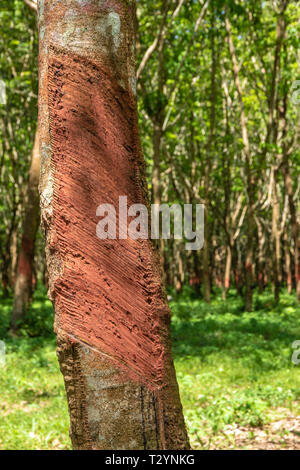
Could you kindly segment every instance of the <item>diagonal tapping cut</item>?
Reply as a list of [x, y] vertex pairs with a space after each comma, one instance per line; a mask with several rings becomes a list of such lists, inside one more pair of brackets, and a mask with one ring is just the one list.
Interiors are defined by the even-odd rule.
[[[158, 256], [150, 240], [100, 240], [94, 235], [97, 223], [96, 210], [100, 203], [116, 204], [120, 195], [126, 195], [129, 204], [138, 203], [149, 206], [145, 176], [145, 166], [138, 135], [136, 101], [132, 85], [135, 77], [134, 54], [134, 2], [125, 1], [100, 3], [92, 0], [80, 4], [74, 0], [52, 5], [50, 1], [40, 2], [40, 84], [40, 117], [42, 166], [40, 186], [43, 224], [46, 237], [46, 249], [49, 274], [49, 293], [54, 305], [59, 362], [65, 380], [71, 421], [70, 432], [74, 449], [189, 449], [172, 357], [170, 334], [170, 314], [161, 280]], [[71, 10], [73, 22], [83, 27], [72, 30], [65, 19]], [[111, 34], [119, 34], [115, 41], [108, 40]], [[117, 13], [120, 23], [111, 14], [113, 10]], [[107, 18], [111, 18], [108, 27], [104, 27]]]

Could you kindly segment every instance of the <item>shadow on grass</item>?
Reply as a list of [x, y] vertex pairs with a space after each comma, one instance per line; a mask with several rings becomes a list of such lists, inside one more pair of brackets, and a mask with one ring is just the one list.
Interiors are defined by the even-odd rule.
[[233, 294], [224, 302], [216, 297], [209, 306], [200, 300], [189, 298], [184, 295], [171, 302], [171, 307], [173, 314], [172, 325], [173, 347], [175, 359], [187, 357], [197, 357], [203, 362], [209, 361], [209, 356], [218, 353], [247, 362], [249, 366], [256, 367], [266, 370], [282, 368], [290, 365], [292, 349], [292, 343], [300, 338], [300, 328], [299, 321], [300, 309], [294, 297], [284, 293], [278, 306], [274, 305], [272, 293], [268, 292], [261, 296], [255, 296], [254, 311], [250, 313], [244, 312], [242, 300]]
[[[26, 315], [25, 319], [20, 321], [19, 328], [20, 337], [35, 338], [41, 337], [42, 338], [46, 338], [53, 337], [53, 326], [54, 318], [52, 304], [48, 299], [45, 287], [41, 285], [39, 285], [37, 290], [34, 292], [33, 301]], [[8, 333], [13, 302], [13, 297], [5, 298], [0, 294], [0, 339], [10, 340]]]

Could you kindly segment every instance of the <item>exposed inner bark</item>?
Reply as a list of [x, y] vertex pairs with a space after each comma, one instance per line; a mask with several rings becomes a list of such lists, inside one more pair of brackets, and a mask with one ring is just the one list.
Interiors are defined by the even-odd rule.
[[[148, 203], [143, 160], [138, 136], [135, 98], [129, 85], [133, 49], [131, 43], [133, 32], [128, 21], [122, 31], [125, 46], [119, 50], [123, 53], [118, 64], [115, 50], [117, 41], [106, 41], [105, 46], [110, 47], [111, 55], [102, 56], [101, 45], [103, 26], [99, 35], [99, 56], [92, 55], [87, 32], [87, 44], [74, 40], [75, 46], [65, 47], [58, 41], [41, 44], [41, 54], [47, 51], [47, 61], [41, 67], [40, 119], [42, 131], [42, 219], [46, 231], [50, 294], [55, 307], [55, 328], [58, 339], [58, 355], [67, 390], [71, 422], [71, 436], [74, 449], [177, 449], [189, 447], [173, 364], [170, 340], [170, 313], [161, 284], [158, 256], [149, 240], [99, 240], [96, 235], [97, 218], [96, 209], [100, 204], [108, 203], [118, 207], [119, 196], [128, 196], [128, 205], [135, 203]], [[56, 27], [65, 28], [65, 11], [60, 12], [45, 1], [46, 35], [55, 38]], [[80, 23], [97, 13], [96, 28], [108, 15], [91, 0], [89, 9], [69, 0], [67, 6], [77, 8]], [[117, 2], [121, 23], [132, 10], [124, 8], [128, 2]], [[124, 71], [119, 64], [129, 63]], [[111, 16], [113, 3], [107, 10]], [[96, 35], [91, 41], [96, 44]]]

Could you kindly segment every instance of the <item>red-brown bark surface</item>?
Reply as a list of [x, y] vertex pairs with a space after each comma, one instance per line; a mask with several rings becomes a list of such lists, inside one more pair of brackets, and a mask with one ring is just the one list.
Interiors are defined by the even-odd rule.
[[178, 449], [189, 448], [172, 358], [170, 335], [170, 314], [161, 281], [158, 256], [150, 240], [99, 240], [95, 230], [100, 219], [95, 215], [99, 204], [112, 204], [117, 210], [120, 196], [127, 196], [129, 206], [136, 203], [148, 204], [144, 165], [138, 134], [135, 89], [134, 32], [134, 1], [109, 1], [105, 2], [68, 0], [64, 3], [40, 2], [40, 76], [41, 182], [42, 219], [46, 237], [46, 249], [49, 274], [49, 292], [55, 308], [55, 329], [58, 341], [58, 354], [67, 392], [71, 424], [70, 430], [73, 446], [77, 449]]
[[100, 69], [85, 59], [53, 49], [49, 67], [49, 100], [54, 172], [53, 222], [57, 238], [54, 242], [60, 257], [64, 259], [63, 276], [57, 280], [52, 295], [59, 310], [60, 328], [126, 364], [127, 370], [133, 371], [154, 387], [163, 384], [164, 357], [165, 353], [160, 337], [170, 310], [163, 301], [159, 275], [154, 266], [154, 260], [149, 241], [139, 240], [101, 240], [96, 237], [96, 225], [99, 220], [96, 216], [96, 210], [99, 204], [109, 203], [118, 208], [119, 196], [128, 194], [128, 204], [145, 203], [145, 194], [141, 187], [143, 167], [143, 162], [137, 142], [136, 117], [135, 104], [124, 90], [107, 72]]

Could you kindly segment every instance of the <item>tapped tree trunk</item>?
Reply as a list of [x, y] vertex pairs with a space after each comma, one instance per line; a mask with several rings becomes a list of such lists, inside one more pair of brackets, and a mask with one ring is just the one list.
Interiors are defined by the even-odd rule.
[[253, 269], [254, 247], [255, 223], [254, 215], [255, 215], [254, 205], [255, 195], [255, 181], [253, 176], [251, 167], [252, 163], [249, 138], [247, 124], [243, 95], [243, 92], [239, 75], [239, 68], [235, 48], [232, 37], [231, 26], [228, 16], [225, 16], [225, 24], [227, 33], [229, 49], [232, 63], [233, 73], [235, 84], [237, 91], [240, 108], [240, 120], [242, 135], [243, 147], [243, 155], [245, 162], [246, 183], [248, 199], [247, 222], [246, 260], [245, 265], [245, 282], [246, 286], [245, 299], [245, 310], [251, 313], [253, 305]]
[[275, 301], [277, 305], [279, 301], [281, 277], [280, 268], [280, 235], [279, 226], [280, 208], [280, 204], [278, 196], [277, 181], [277, 177], [275, 169], [274, 172], [273, 184], [272, 199], [272, 250], [273, 272], [274, 291]]
[[26, 315], [26, 311], [30, 302], [32, 294], [33, 262], [34, 258], [35, 242], [37, 232], [39, 225], [39, 195], [38, 188], [40, 172], [39, 134], [38, 130], [36, 132], [31, 161], [25, 206], [25, 211], [22, 229], [22, 235], [15, 282], [14, 289], [14, 297], [13, 308], [11, 318], [11, 328], [12, 332], [16, 333], [18, 329], [18, 322]]
[[286, 231], [285, 230], [283, 236], [284, 242], [284, 246], [285, 266], [286, 281], [288, 293], [291, 294], [292, 292], [293, 285], [292, 281], [291, 260], [290, 250], [289, 243], [288, 235]]
[[204, 295], [204, 300], [209, 304], [211, 300], [211, 275], [210, 262], [211, 224], [208, 215], [208, 211], [210, 196], [210, 174], [212, 165], [213, 149], [213, 145], [215, 133], [216, 111], [217, 90], [216, 89], [217, 59], [217, 54], [215, 44], [215, 13], [213, 9], [212, 14], [211, 48], [211, 57], [212, 63], [211, 72], [210, 95], [210, 127], [207, 145], [207, 154], [206, 167], [204, 181], [204, 191], [205, 209], [204, 218], [205, 216], [204, 224], [205, 228], [203, 254], [203, 273]]
[[46, 239], [46, 251], [49, 276], [49, 293], [54, 305], [59, 362], [64, 377], [70, 412], [70, 433], [74, 449], [131, 449], [188, 449], [189, 445], [184, 422], [171, 351], [170, 328], [170, 314], [160, 276], [158, 256], [150, 240], [99, 240], [96, 236], [96, 210], [99, 205], [108, 203], [118, 208], [119, 196], [127, 196], [129, 206], [134, 203], [147, 204], [147, 189], [138, 134], [135, 89], [134, 24], [135, 2], [131, 0], [85, 1], [67, 0], [63, 2], [39, 1], [40, 59], [40, 97], [39, 101], [41, 144], [41, 198], [42, 218]]
[[232, 247], [229, 243], [227, 246], [227, 248], [226, 261], [224, 279], [224, 282], [222, 296], [223, 300], [226, 300], [228, 289], [229, 291], [230, 285], [231, 272], [232, 254]]
[[265, 259], [266, 255], [265, 250], [265, 231], [261, 222], [257, 219], [256, 220], [257, 224], [258, 236], [258, 275], [257, 279], [258, 283], [259, 293], [262, 294], [264, 290], [265, 286], [265, 276], [266, 264]]
[[300, 240], [299, 236], [300, 232], [297, 217], [297, 211], [295, 202], [294, 197], [292, 179], [290, 171], [290, 167], [289, 158], [287, 152], [284, 152], [284, 156], [283, 160], [284, 166], [284, 178], [285, 190], [288, 196], [289, 207], [291, 220], [291, 225], [292, 237], [294, 241], [294, 267], [295, 277], [296, 293], [298, 301], [300, 302]]

